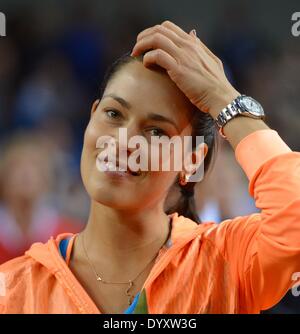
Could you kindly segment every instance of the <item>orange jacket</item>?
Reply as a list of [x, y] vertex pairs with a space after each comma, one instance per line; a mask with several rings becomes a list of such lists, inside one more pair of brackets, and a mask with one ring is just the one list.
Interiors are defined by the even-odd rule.
[[[257, 130], [239, 142], [235, 152], [236, 157], [249, 179], [249, 190], [261, 212], [226, 220], [220, 224], [208, 223], [198, 225], [194, 222], [176, 213], [172, 214], [171, 242], [163, 248], [145, 283], [135, 313], [258, 313], [275, 305], [295, 283], [293, 274], [300, 271], [300, 153], [291, 151], [274, 130]], [[59, 254], [58, 242], [70, 234], [64, 234], [55, 239], [51, 238], [46, 244], [36, 243], [22, 256], [0, 266], [0, 313], [100, 313], [94, 303], [69, 269], [68, 264]], [[68, 254], [72, 246], [70, 242]]]

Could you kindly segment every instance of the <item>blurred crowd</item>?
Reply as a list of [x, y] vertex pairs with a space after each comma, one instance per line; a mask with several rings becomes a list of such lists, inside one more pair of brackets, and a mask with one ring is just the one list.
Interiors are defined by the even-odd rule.
[[[89, 208], [89, 200], [81, 182], [79, 169], [83, 135], [89, 116], [91, 104], [98, 97], [100, 85], [106, 67], [115, 59], [133, 46], [137, 34], [146, 27], [162, 22], [162, 16], [148, 17], [139, 11], [125, 13], [126, 9], [104, 23], [97, 20], [95, 9], [79, 2], [65, 11], [58, 6], [50, 6], [46, 12], [33, 7], [25, 7], [10, 14], [6, 37], [0, 39], [0, 251], [0, 263], [22, 254], [35, 241], [43, 241], [62, 232], [76, 232], [81, 230], [86, 222]], [[293, 150], [300, 150], [298, 135], [300, 128], [299, 108], [300, 104], [300, 45], [292, 42], [272, 40], [257, 31], [249, 18], [231, 7], [227, 7], [206, 44], [223, 61], [228, 78], [240, 92], [254, 97], [261, 102], [267, 114], [267, 124], [278, 132]], [[219, 146], [214, 167], [199, 185], [196, 192], [197, 205], [202, 221], [219, 221], [239, 215], [245, 215], [257, 211], [253, 199], [249, 196], [247, 179], [235, 160], [234, 153], [227, 142], [222, 140]], [[122, 25], [122, 36], [118, 34], [118, 18], [129, 23]], [[206, 30], [201, 25], [195, 27]]]

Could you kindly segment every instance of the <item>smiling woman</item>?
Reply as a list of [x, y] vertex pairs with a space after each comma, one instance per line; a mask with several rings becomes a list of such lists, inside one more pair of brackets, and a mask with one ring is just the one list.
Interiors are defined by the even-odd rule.
[[[117, 138], [119, 128], [125, 128], [129, 139], [135, 135], [142, 135], [150, 141], [153, 136], [162, 135], [169, 137], [179, 136], [182, 138], [189, 135], [193, 137], [202, 136], [207, 147], [204, 163], [204, 171], [208, 170], [214, 153], [216, 141], [216, 127], [211, 116], [198, 110], [178, 89], [174, 83], [170, 80], [163, 69], [159, 68], [150, 71], [142, 65], [143, 57], [133, 58], [127, 53], [112, 64], [105, 75], [100, 94], [103, 97], [94, 104], [90, 123], [87, 128], [85, 137], [86, 141], [82, 156], [82, 168], [86, 157], [85, 152], [89, 147], [92, 151], [97, 147], [96, 142], [99, 135], [110, 135]], [[155, 192], [166, 197], [169, 191], [172, 198], [172, 192], [177, 193], [178, 203], [170, 203], [167, 197], [161, 204], [173, 205], [164, 209], [166, 213], [176, 212], [196, 222], [200, 222], [195, 206], [195, 200], [193, 196], [189, 196], [188, 192], [193, 193], [196, 182], [189, 182], [183, 185], [180, 184], [180, 174], [176, 173], [154, 172], [147, 174], [148, 179], [136, 180], [143, 183], [142, 187], [137, 184], [125, 190], [125, 198], [118, 187], [118, 194], [122, 199], [114, 201], [120, 206], [125, 199], [135, 205], [135, 200], [141, 208], [153, 199]], [[196, 142], [194, 139], [191, 147], [195, 149]], [[83, 180], [85, 183], [85, 173], [82, 169]], [[96, 138], [89, 135], [96, 134]], [[143, 197], [143, 204], [139, 201]], [[90, 177], [89, 171], [86, 178]], [[145, 182], [150, 182], [147, 186]], [[181, 195], [178, 190], [182, 190]], [[125, 146], [124, 150], [129, 149]]]
[[[139, 33], [133, 52], [120, 57], [108, 71], [102, 86], [101, 98], [94, 103], [85, 133], [81, 161], [82, 180], [91, 200], [90, 213], [85, 230], [78, 234], [64, 233], [44, 244], [34, 244], [25, 255], [0, 266], [5, 287], [5, 296], [0, 296], [0, 313], [177, 313], [257, 313], [276, 304], [295, 283], [293, 273], [300, 271], [300, 211], [300, 154], [291, 150], [274, 130], [270, 129], [263, 121], [263, 112], [256, 101], [237, 92], [227, 80], [220, 60], [192, 33], [188, 34], [172, 22], [167, 21]], [[249, 190], [261, 212], [226, 220], [219, 224], [212, 222], [201, 223], [195, 209], [194, 182], [188, 182], [196, 171], [186, 165], [179, 171], [147, 170], [137, 174], [111, 171], [111, 160], [104, 161], [104, 171], [98, 165], [102, 147], [98, 145], [99, 137], [111, 137], [126, 157], [133, 153], [133, 149], [117, 139], [119, 130], [125, 128], [129, 139], [139, 134], [151, 146], [152, 137], [166, 136], [167, 138], [192, 136], [193, 143], [189, 161], [199, 158], [206, 172], [212, 159], [215, 142], [215, 119], [221, 120], [218, 124], [234, 150], [236, 158], [249, 180]], [[204, 144], [201, 150], [195, 143], [196, 136], [204, 136]], [[115, 163], [124, 170], [127, 163], [119, 156]]]

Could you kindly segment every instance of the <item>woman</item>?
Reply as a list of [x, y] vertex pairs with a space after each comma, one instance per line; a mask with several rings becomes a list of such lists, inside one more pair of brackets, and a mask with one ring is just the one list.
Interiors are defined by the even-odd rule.
[[[102, 150], [97, 146], [99, 136], [118, 137], [118, 129], [125, 128], [129, 138], [141, 134], [149, 143], [153, 136], [204, 136], [204, 144], [190, 152], [193, 160], [203, 161], [207, 171], [214, 145], [214, 121], [222, 109], [241, 95], [227, 81], [221, 62], [197, 37], [193, 31], [189, 35], [176, 25], [168, 21], [139, 33], [132, 55], [121, 58], [112, 68], [104, 81], [102, 99], [93, 104], [90, 120], [85, 133], [81, 164], [82, 180], [91, 199], [90, 215], [85, 230], [77, 235], [63, 234], [45, 244], [34, 244], [26, 254], [1, 266], [2, 282], [1, 313], [257, 313], [277, 303], [295, 282], [292, 278], [294, 272], [300, 271], [300, 227], [299, 223], [300, 185], [300, 153], [292, 152], [274, 130], [269, 129], [260, 117], [234, 117], [220, 128], [235, 151], [236, 157], [249, 179], [249, 189], [261, 213], [224, 221], [220, 225], [213, 223], [199, 224], [193, 197], [194, 182], [189, 182], [196, 171], [191, 164], [184, 165], [181, 171], [151, 171], [105, 172], [98, 166], [98, 157]], [[118, 148], [129, 156], [134, 152], [116, 140]], [[177, 188], [182, 190], [177, 199], [172, 192]]]

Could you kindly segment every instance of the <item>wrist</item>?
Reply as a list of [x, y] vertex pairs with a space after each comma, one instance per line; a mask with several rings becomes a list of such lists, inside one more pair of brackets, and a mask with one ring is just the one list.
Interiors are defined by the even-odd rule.
[[215, 119], [220, 133], [224, 138], [228, 140], [234, 149], [241, 140], [246, 136], [255, 131], [269, 128], [264, 121], [265, 116], [264, 111], [262, 107], [258, 101], [249, 96], [239, 94], [237, 97], [233, 98], [233, 100], [221, 111]]
[[211, 116], [215, 119], [216, 119], [219, 114], [222, 110], [224, 108], [235, 99], [242, 94], [237, 91], [238, 90], [233, 89], [224, 93], [224, 91], [222, 94], [218, 94], [218, 97], [215, 99], [213, 104], [208, 111]]
[[250, 134], [257, 131], [257, 130], [261, 130], [270, 129], [264, 121], [259, 119], [254, 119], [246, 117], [238, 117], [236, 118], [235, 118], [224, 126], [224, 133], [227, 139], [231, 145], [233, 149], [235, 149], [239, 142], [244, 138]]

